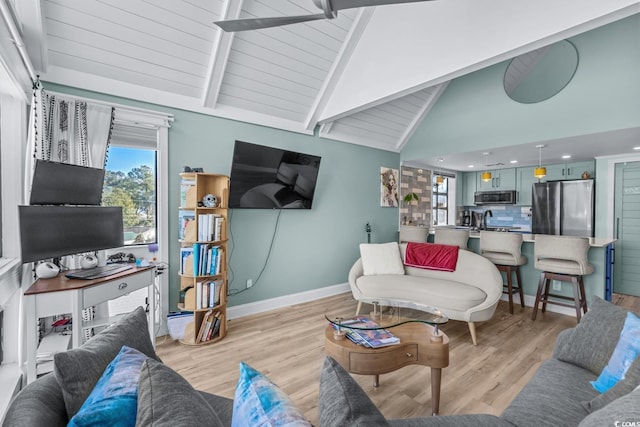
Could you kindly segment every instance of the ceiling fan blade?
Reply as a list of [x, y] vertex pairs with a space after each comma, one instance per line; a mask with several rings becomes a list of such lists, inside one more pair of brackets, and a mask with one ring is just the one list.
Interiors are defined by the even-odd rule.
[[234, 32], [259, 29], [274, 27], [322, 19], [326, 19], [325, 14], [312, 14], [314, 15], [309, 15], [277, 17], [263, 18], [243, 19], [220, 21], [213, 22], [226, 32]]
[[417, 2], [430, 1], [432, 0], [330, 0], [331, 9], [335, 11], [353, 8], [372, 6], [384, 5], [397, 4]]

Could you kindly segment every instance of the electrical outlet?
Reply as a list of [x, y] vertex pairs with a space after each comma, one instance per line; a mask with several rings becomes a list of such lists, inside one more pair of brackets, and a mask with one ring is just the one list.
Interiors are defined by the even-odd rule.
[[552, 289], [555, 291], [561, 291], [561, 283], [557, 281], [553, 281], [552, 285]]
[[249, 288], [253, 286], [253, 280], [251, 279], [247, 279], [246, 283], [246, 287]]

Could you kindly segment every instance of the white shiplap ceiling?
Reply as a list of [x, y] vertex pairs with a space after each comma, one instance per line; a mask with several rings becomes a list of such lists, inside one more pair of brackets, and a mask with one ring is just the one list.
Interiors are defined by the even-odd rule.
[[521, 0], [445, 0], [340, 11], [337, 19], [232, 34], [222, 32], [211, 22], [222, 19], [313, 14], [319, 12], [310, 0], [20, 0], [14, 3], [29, 55], [42, 80], [120, 96], [308, 134], [317, 130], [322, 137], [399, 152], [451, 79], [588, 30], [639, 12], [638, 0], [585, 1], [581, 0], [540, 0], [536, 2]]

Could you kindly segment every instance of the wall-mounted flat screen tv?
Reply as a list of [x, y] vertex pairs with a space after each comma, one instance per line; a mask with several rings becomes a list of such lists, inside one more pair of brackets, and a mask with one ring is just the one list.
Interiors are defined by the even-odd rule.
[[99, 250], [119, 247], [124, 245], [123, 218], [121, 207], [75, 206], [19, 206], [19, 219], [22, 263], [26, 263]]
[[48, 161], [37, 159], [35, 166], [30, 197], [30, 205], [101, 205], [102, 191], [105, 173], [104, 169]]
[[264, 146], [240, 141], [236, 141], [234, 151], [230, 179], [229, 208], [279, 209], [311, 209], [314, 196], [321, 157], [287, 150]]

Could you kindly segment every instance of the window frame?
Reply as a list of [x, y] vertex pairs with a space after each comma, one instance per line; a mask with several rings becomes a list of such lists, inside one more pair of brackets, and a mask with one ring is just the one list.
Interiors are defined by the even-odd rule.
[[[141, 144], [137, 145], [133, 143], [127, 142], [115, 143], [111, 142], [108, 148], [114, 147], [134, 149], [154, 151], [154, 169], [155, 173], [154, 177], [155, 185], [154, 192], [155, 190], [155, 208], [154, 212], [155, 242], [126, 244], [122, 248], [142, 247], [151, 244], [159, 244], [160, 233], [159, 224], [159, 211], [160, 207], [158, 201], [158, 183], [159, 179], [158, 164], [158, 149], [152, 147], [147, 144]], [[105, 165], [105, 173], [106, 171], [106, 163]]]
[[[437, 184], [436, 181], [437, 174], [434, 173], [432, 176], [432, 216], [434, 225], [445, 225], [449, 224], [449, 214], [451, 198], [450, 197], [450, 177], [443, 175], [438, 176], [443, 176], [446, 183], [447, 192], [440, 192], [436, 190], [442, 185]], [[443, 194], [446, 198], [446, 206], [442, 208], [438, 206], [438, 196], [442, 196]], [[439, 217], [438, 214], [439, 211], [445, 211], [445, 222], [441, 224], [438, 220]]]

